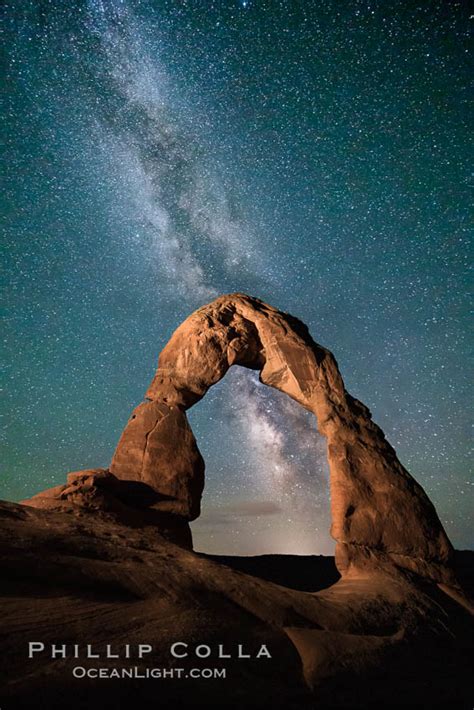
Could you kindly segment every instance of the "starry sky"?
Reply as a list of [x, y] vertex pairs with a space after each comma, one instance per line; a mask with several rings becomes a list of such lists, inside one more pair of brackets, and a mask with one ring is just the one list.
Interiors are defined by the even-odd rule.
[[[179, 323], [192, 311], [222, 293], [245, 291], [304, 320], [316, 341], [334, 351], [349, 391], [368, 405], [402, 461], [431, 497], [455, 546], [474, 547], [469, 521], [473, 506], [469, 421], [470, 385], [468, 326], [469, 230], [469, 13], [462, 2], [234, 0], [5, 0], [2, 17], [7, 91], [4, 103], [6, 268], [4, 447], [0, 497], [16, 501], [64, 481], [66, 471], [107, 465], [132, 408], [140, 402], [155, 369], [157, 355]], [[237, 366], [188, 413], [207, 467], [202, 517], [192, 525], [197, 550], [241, 555], [267, 553], [331, 554], [328, 476], [324, 445], [311, 415], [282, 394], [259, 384], [256, 374]]]

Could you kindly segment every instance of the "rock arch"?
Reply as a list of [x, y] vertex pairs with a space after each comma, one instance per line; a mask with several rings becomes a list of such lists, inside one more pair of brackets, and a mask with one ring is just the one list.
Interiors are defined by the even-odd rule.
[[159, 356], [158, 368], [146, 395], [147, 400], [135, 409], [121, 437], [109, 469], [117, 478], [144, 482], [160, 495], [154, 508], [191, 520], [198, 518], [204, 481], [204, 464], [186, 416], [186, 411], [203, 397], [211, 386], [219, 381], [233, 364], [259, 370], [262, 382], [287, 394], [316, 416], [319, 430], [326, 438], [330, 473], [332, 535], [336, 541], [336, 563], [342, 575], [372, 567], [403, 568], [439, 582], [450, 582], [450, 567], [453, 551], [433, 506], [422, 488], [403, 467], [381, 429], [372, 421], [369, 409], [346, 391], [335, 359], [331, 352], [314, 342], [306, 326], [297, 319], [247, 295], [238, 293], [220, 297], [196, 311], [179, 326]]

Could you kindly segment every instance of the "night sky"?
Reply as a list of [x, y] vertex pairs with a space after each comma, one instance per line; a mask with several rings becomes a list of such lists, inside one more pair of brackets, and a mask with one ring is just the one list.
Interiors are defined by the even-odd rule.
[[[244, 291], [304, 320], [315, 340], [334, 352], [349, 391], [368, 405], [404, 464], [427, 491], [456, 547], [474, 547], [468, 519], [473, 506], [469, 421], [470, 383], [468, 336], [469, 73], [467, 3], [387, 1], [134, 0], [6, 1], [3, 14], [7, 85], [5, 104], [6, 326], [5, 464], [0, 487], [1, 498], [17, 500], [64, 481], [67, 471], [107, 465], [132, 408], [141, 401], [156, 366], [157, 355], [182, 319], [221, 293]], [[208, 468], [202, 518], [192, 525], [197, 549], [221, 553], [332, 553], [325, 445], [311, 416], [289, 398], [260, 384], [255, 373], [236, 367], [188, 414]]]

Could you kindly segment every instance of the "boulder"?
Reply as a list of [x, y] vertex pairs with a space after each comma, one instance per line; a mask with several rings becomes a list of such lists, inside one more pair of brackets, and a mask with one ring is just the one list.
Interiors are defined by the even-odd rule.
[[20, 502], [23, 504], [36, 509], [70, 513], [87, 517], [91, 515], [99, 516], [103, 521], [109, 520], [132, 528], [151, 529], [163, 538], [188, 549], [192, 549], [192, 536], [188, 522], [184, 517], [166, 511], [158, 510], [154, 507], [161, 496], [148, 485], [140, 481], [123, 481], [106, 469], [88, 469], [82, 471], [72, 472], [67, 475], [67, 483], [41, 492], [29, 499]]

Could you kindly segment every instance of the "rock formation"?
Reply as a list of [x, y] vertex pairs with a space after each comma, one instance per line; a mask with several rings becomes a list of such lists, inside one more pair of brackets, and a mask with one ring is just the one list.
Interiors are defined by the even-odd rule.
[[70, 474], [67, 484], [39, 494], [28, 501], [29, 505], [46, 508], [74, 505], [109, 512], [120, 519], [133, 517], [133, 510], [148, 511], [143, 520], [167, 521], [167, 528], [180, 531], [179, 540], [191, 545], [188, 523], [198, 517], [204, 481], [204, 464], [186, 416], [186, 410], [200, 400], [211, 386], [219, 381], [234, 363], [260, 371], [260, 381], [287, 394], [316, 416], [320, 432], [327, 438], [331, 488], [332, 534], [337, 541], [336, 564], [342, 574], [373, 567], [404, 568], [437, 582], [452, 583], [451, 561], [452, 549], [434, 508], [423, 490], [401, 464], [380, 428], [371, 419], [370, 410], [346, 391], [334, 355], [315, 342], [301, 321], [243, 293], [221, 297], [196, 311], [179, 326], [159, 356], [158, 368], [146, 395], [147, 400], [135, 409], [120, 439], [108, 472], [101, 469]]
[[[192, 548], [192, 540], [191, 531], [187, 520], [182, 517], [166, 511], [165, 497], [146, 484], [140, 481], [119, 479], [107, 469], [92, 469], [68, 473], [67, 483], [41, 492], [22, 503], [38, 509], [79, 513], [91, 513], [97, 518], [121, 523], [133, 528], [152, 529], [165, 539], [187, 548]], [[159, 500], [164, 509], [158, 510], [154, 507]]]
[[109, 469], [119, 478], [144, 482], [166, 497], [154, 507], [191, 520], [199, 516], [204, 467], [184, 411], [202, 398], [210, 387], [221, 379], [232, 365], [237, 364], [260, 371], [260, 381], [287, 394], [316, 416], [320, 432], [327, 437], [331, 487], [332, 533], [337, 542], [336, 561], [340, 573], [375, 565], [402, 567], [437, 581], [449, 581], [452, 549], [433, 506], [422, 489], [401, 464], [380, 428], [371, 419], [370, 410], [346, 391], [334, 355], [314, 342], [305, 325], [295, 318], [249, 296], [235, 294], [221, 297], [196, 311], [179, 326], [159, 356], [158, 368], [146, 395], [149, 400], [135, 410], [121, 438]]
[[[147, 706], [159, 696], [164, 706], [220, 707], [225, 693], [227, 708], [267, 707], [271, 696], [273, 707], [388, 707], [394, 698], [396, 707], [467, 704], [470, 699], [468, 653], [472, 630], [472, 605], [454, 576], [453, 551], [430, 500], [401, 464], [365, 406], [346, 392], [333, 354], [314, 342], [302, 322], [246, 295], [223, 296], [193, 314], [178, 328], [162, 352], [145, 402], [136, 408], [122, 435], [109, 470], [95, 469], [69, 474], [67, 482], [18, 505], [0, 502], [0, 558], [5, 586], [0, 636], [10, 644], [0, 660], [6, 672], [5, 706], [30, 707], [38, 703], [50, 708], [63, 707], [66, 696], [72, 709], [94, 706], [117, 707], [125, 702]], [[259, 370], [261, 381], [284, 392], [316, 415], [320, 431], [328, 438], [333, 535], [337, 541], [336, 562], [341, 578], [333, 585], [334, 576], [307, 592], [284, 581], [274, 584], [262, 573], [248, 575], [231, 568], [231, 560], [214, 561], [193, 552], [189, 523], [199, 515], [205, 468], [185, 413], [235, 364]], [[31, 638], [66, 644], [147, 643], [156, 648], [153, 663], [170, 668], [170, 643], [248, 644], [251, 648], [266, 642], [273, 653], [268, 663], [222, 661], [230, 676], [221, 681], [135, 682], [76, 681], [70, 673], [77, 661], [45, 657], [37, 667], [27, 661], [24, 650]], [[192, 658], [178, 662], [186, 668], [217, 663], [215, 658]], [[324, 579], [320, 559], [308, 558], [307, 565]], [[134, 661], [142, 671], [149, 667], [146, 660]], [[276, 561], [288, 572], [285, 556]], [[113, 666], [119, 662], [100, 660], [100, 665]], [[96, 660], [79, 661], [93, 669]]]

